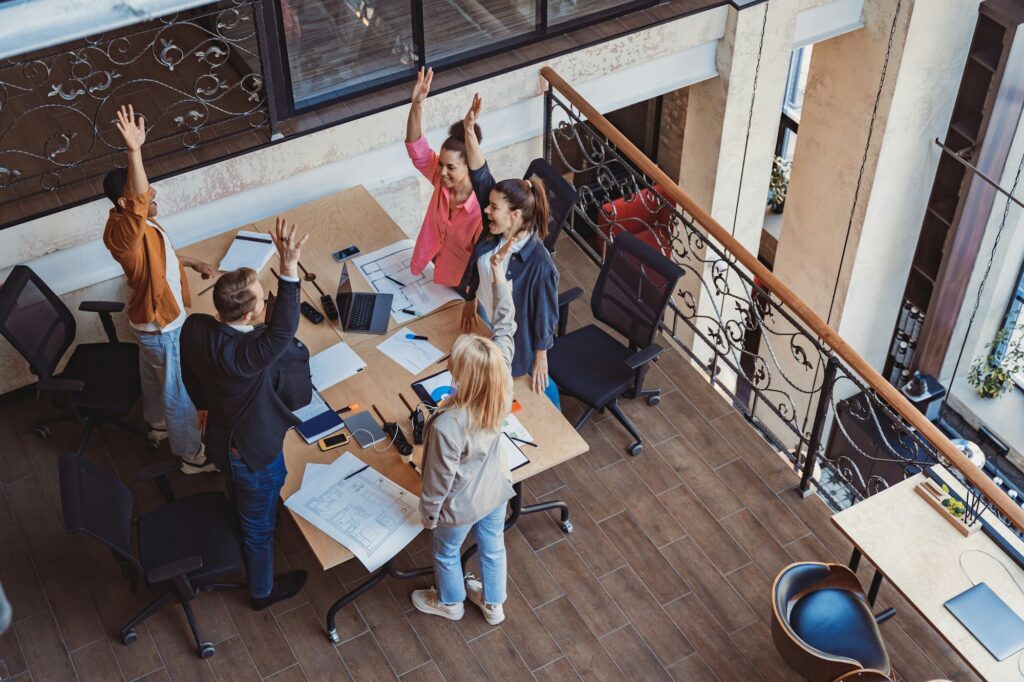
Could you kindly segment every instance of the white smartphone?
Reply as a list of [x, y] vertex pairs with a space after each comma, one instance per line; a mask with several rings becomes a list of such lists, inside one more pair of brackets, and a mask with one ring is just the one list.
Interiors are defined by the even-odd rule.
[[350, 258], [360, 253], [360, 249], [356, 245], [351, 245], [341, 250], [337, 251], [332, 254], [332, 258], [337, 262], [341, 262]]

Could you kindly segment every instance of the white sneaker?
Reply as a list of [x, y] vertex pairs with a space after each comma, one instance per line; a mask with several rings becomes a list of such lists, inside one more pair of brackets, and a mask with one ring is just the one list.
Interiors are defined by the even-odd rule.
[[181, 472], [186, 475], [198, 474], [199, 473], [217, 471], [216, 465], [205, 456], [205, 444], [201, 443], [199, 451], [195, 454], [191, 456], [181, 456], [182, 461]]
[[165, 422], [160, 422], [156, 423], [148, 423], [149, 430], [147, 436], [148, 440], [155, 445], [157, 445], [168, 438], [168, 434], [166, 424]]
[[420, 611], [428, 614], [437, 615], [452, 620], [460, 620], [464, 614], [464, 606], [462, 603], [450, 604], [444, 604], [440, 602], [438, 593], [436, 588], [432, 587], [428, 589], [415, 590], [411, 596], [411, 600], [415, 608]]
[[482, 583], [471, 574], [467, 574], [465, 578], [468, 599], [479, 607], [486, 621], [490, 625], [497, 625], [504, 621], [505, 617], [502, 605], [485, 604], [483, 600], [483, 588]]

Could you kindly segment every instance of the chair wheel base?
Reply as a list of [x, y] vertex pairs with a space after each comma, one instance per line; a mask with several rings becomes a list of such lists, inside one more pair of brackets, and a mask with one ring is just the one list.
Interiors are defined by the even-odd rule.
[[572, 533], [574, 529], [571, 521], [566, 521], [560, 524], [563, 532], [568, 533]]
[[39, 439], [44, 440], [48, 438], [50, 434], [50, 430], [48, 426], [44, 424], [37, 424], [34, 429], [34, 433]]
[[199, 654], [202, 659], [207, 659], [211, 657], [215, 654], [215, 648], [213, 644], [206, 642], [208, 643], [203, 643], [199, 649]]
[[643, 446], [640, 442], [636, 442], [629, 446], [627, 452], [632, 456], [638, 456], [643, 452]]
[[330, 629], [327, 634], [329, 641], [333, 644], [340, 644], [340, 637], [336, 629]]
[[661, 401], [661, 395], [652, 395], [647, 398], [647, 404], [650, 406], [654, 406], [658, 405]]
[[126, 631], [122, 631], [122, 643], [127, 646], [135, 642], [138, 637], [137, 633], [134, 629], [130, 629]]

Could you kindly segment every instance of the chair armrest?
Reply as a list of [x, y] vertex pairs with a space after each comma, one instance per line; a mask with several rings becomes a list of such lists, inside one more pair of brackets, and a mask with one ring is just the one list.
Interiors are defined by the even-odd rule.
[[660, 355], [665, 349], [655, 343], [641, 350], [625, 359], [625, 364], [633, 370], [637, 370], [650, 362]]
[[194, 555], [165, 564], [148, 571], [146, 575], [148, 582], [152, 584], [169, 580], [189, 573], [202, 568], [203, 564], [202, 556]]
[[582, 288], [575, 287], [558, 294], [557, 302], [559, 314], [557, 330], [557, 336], [561, 336], [565, 334], [568, 320], [568, 308], [571, 303], [577, 299], [584, 293]]
[[50, 378], [48, 379], [40, 379], [37, 383], [37, 389], [41, 391], [45, 391], [57, 393], [76, 393], [81, 392], [84, 388], [85, 382], [80, 380], [56, 378]]
[[100, 313], [104, 312], [111, 313], [121, 312], [125, 306], [124, 302], [104, 301], [84, 301], [80, 303], [79, 311]]
[[119, 312], [124, 309], [124, 304], [120, 302], [100, 301], [83, 301], [79, 307], [79, 311], [94, 312], [99, 313], [102, 324], [110, 343], [118, 343], [118, 339], [111, 315], [114, 312]]
[[180, 470], [181, 466], [181, 459], [176, 457], [172, 457], [163, 460], [151, 466], [136, 472], [132, 475], [131, 480], [135, 484], [165, 476], [170, 473]]

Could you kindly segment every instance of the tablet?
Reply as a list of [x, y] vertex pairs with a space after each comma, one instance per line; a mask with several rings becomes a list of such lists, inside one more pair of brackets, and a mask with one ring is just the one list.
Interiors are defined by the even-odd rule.
[[415, 382], [411, 386], [418, 397], [424, 402], [435, 407], [441, 402], [455, 393], [452, 374], [447, 369]]

